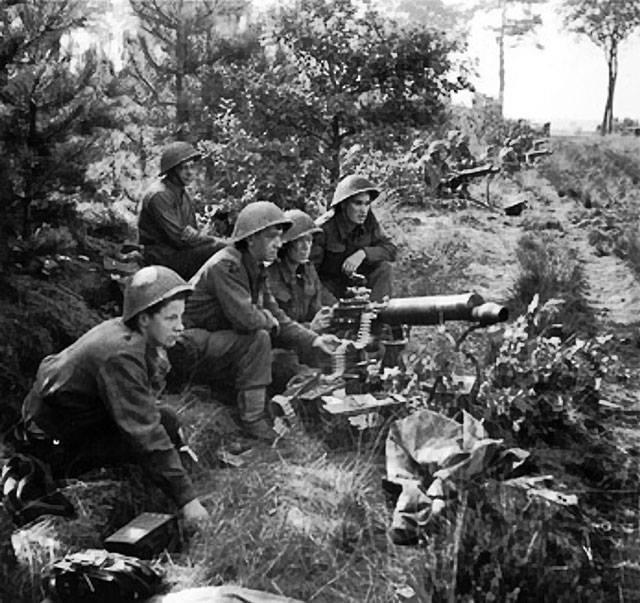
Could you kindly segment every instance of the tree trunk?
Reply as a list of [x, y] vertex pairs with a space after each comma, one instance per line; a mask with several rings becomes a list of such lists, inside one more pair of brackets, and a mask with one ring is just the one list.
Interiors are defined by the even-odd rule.
[[613, 108], [615, 88], [617, 79], [618, 65], [617, 42], [613, 40], [607, 56], [608, 74], [608, 78], [607, 95], [601, 130], [602, 135], [613, 133]]
[[37, 105], [32, 98], [29, 103], [29, 131], [27, 137], [27, 146], [28, 176], [25, 183], [24, 190], [24, 198], [22, 201], [23, 214], [22, 219], [22, 235], [25, 239], [30, 235], [31, 219], [31, 209], [33, 198], [33, 191], [34, 171], [36, 167], [35, 157], [37, 152], [37, 117], [38, 109]]
[[176, 31], [176, 72], [175, 76], [176, 110], [176, 131], [179, 138], [183, 138], [184, 129], [189, 119], [189, 114], [184, 86], [184, 78], [186, 71], [187, 51], [187, 36], [181, 2], [181, 6], [178, 15], [179, 20]]
[[500, 32], [498, 37], [499, 53], [499, 100], [498, 98], [499, 105], [500, 117], [503, 117], [504, 113], [504, 102], [505, 80], [505, 38], [506, 18], [507, 0], [501, 0], [501, 21]]
[[340, 120], [338, 116], [334, 116], [332, 120], [332, 131], [330, 153], [330, 157], [329, 174], [332, 187], [336, 185], [340, 177], [340, 153], [342, 141], [342, 138], [340, 130]]

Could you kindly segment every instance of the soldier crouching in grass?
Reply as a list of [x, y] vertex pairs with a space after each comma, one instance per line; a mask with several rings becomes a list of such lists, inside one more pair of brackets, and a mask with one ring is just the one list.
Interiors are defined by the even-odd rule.
[[217, 377], [222, 378], [230, 372], [234, 375], [241, 423], [248, 436], [272, 442], [279, 436], [273, 429], [267, 411], [267, 388], [272, 382], [272, 339], [274, 347], [304, 349], [317, 348], [328, 354], [332, 353], [340, 342], [334, 335], [320, 335], [288, 317], [279, 307], [272, 295], [267, 282], [265, 263], [274, 261], [282, 244], [283, 233], [291, 226], [291, 222], [275, 204], [263, 200], [249, 204], [239, 213], [229, 245], [210, 258], [192, 279], [194, 290], [187, 303], [185, 318], [187, 326], [171, 356], [173, 362], [189, 369], [191, 378], [198, 380], [211, 380]]
[[165, 350], [173, 345], [183, 330], [182, 319], [186, 298], [192, 289], [176, 272], [163, 266], [149, 266], [135, 273], [125, 291], [122, 317], [108, 320], [96, 326], [60, 353], [46, 357], [40, 365], [35, 383], [24, 401], [21, 450], [50, 465], [54, 478], [69, 477], [97, 467], [137, 462], [175, 502], [186, 521], [200, 521], [208, 518], [208, 513], [196, 497], [192, 483], [181, 462], [177, 448], [182, 445], [177, 416], [170, 408], [157, 405], [157, 396], [168, 367]]
[[152, 184], [145, 192], [138, 221], [139, 241], [144, 247], [143, 256], [147, 264], [159, 264], [170, 267], [187, 280], [191, 278], [207, 259], [226, 244], [223, 240], [198, 230], [194, 205], [185, 188], [194, 180], [194, 162], [200, 158], [198, 151], [188, 143], [179, 141], [167, 145], [162, 154], [160, 162], [160, 179]]
[[[325, 332], [330, 325], [332, 310], [321, 303], [322, 286], [314, 265], [309, 260], [314, 234], [322, 231], [309, 215], [297, 208], [285, 212], [285, 217], [293, 222], [283, 235], [283, 245], [278, 254], [278, 258], [266, 268], [270, 289], [280, 308], [292, 319], [317, 333]], [[311, 366], [318, 366], [320, 360], [314, 350], [307, 349], [297, 353], [292, 350], [284, 350], [274, 349], [273, 354], [273, 378], [275, 391], [282, 390], [288, 377], [302, 369], [298, 362]]]
[[386, 296], [392, 296], [392, 271], [391, 264], [396, 258], [397, 248], [383, 230], [370, 208], [371, 204], [380, 195], [380, 190], [368, 179], [360, 175], [351, 175], [344, 178], [338, 183], [328, 212], [315, 221], [322, 230], [315, 236], [310, 258], [316, 267], [323, 286], [323, 303], [331, 305], [344, 296], [347, 288], [353, 284], [354, 275], [359, 274], [365, 277], [367, 285], [371, 290], [371, 301], [381, 301]]

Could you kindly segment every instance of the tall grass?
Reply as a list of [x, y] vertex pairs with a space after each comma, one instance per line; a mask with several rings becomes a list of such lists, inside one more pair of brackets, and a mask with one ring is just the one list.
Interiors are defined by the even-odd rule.
[[589, 330], [592, 326], [592, 313], [584, 297], [586, 282], [582, 266], [577, 251], [552, 232], [548, 231], [542, 231], [535, 233], [526, 233], [519, 239], [516, 250], [516, 256], [518, 263], [518, 275], [511, 291], [510, 307], [515, 314], [523, 313], [537, 292], [541, 302], [557, 298], [565, 300], [557, 317], [557, 321], [563, 323], [569, 330], [584, 329]]

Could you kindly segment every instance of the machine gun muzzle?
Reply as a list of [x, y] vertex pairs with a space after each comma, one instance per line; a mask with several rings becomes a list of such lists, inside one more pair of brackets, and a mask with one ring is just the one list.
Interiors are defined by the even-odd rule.
[[509, 316], [508, 308], [492, 302], [487, 302], [478, 294], [474, 292], [466, 294], [435, 296], [429, 296], [392, 299], [381, 304], [377, 311], [377, 320], [390, 325], [434, 325], [453, 320], [467, 321], [486, 326], [506, 321]]

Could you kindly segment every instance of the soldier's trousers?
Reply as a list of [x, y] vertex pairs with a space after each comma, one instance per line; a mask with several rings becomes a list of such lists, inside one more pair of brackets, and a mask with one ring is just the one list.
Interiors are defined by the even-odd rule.
[[173, 368], [177, 373], [179, 380], [199, 382], [223, 381], [228, 382], [230, 377], [233, 377], [236, 391], [264, 388], [271, 384], [271, 340], [268, 331], [260, 330], [252, 333], [242, 334], [229, 330], [211, 332], [203, 329], [186, 329], [176, 344], [167, 351]]
[[[28, 427], [23, 428], [21, 441], [16, 442], [16, 451], [31, 454], [48, 464], [55, 479], [74, 477], [92, 469], [107, 466], [115, 466], [138, 462], [140, 456], [138, 452], [120, 433], [114, 425], [106, 423], [67, 437], [64, 441], [60, 442], [42, 433], [32, 434]], [[180, 422], [174, 410], [165, 405], [158, 406], [161, 422], [174, 446], [178, 449], [183, 444], [180, 434]]]
[[[364, 275], [367, 279], [366, 286], [371, 289], [371, 301], [382, 301], [385, 296], [391, 297], [392, 293], [392, 266], [390, 262], [383, 261], [375, 264], [364, 263], [358, 268], [357, 272]], [[322, 300], [323, 305], [333, 305], [339, 298], [344, 297], [347, 287], [351, 286], [348, 278], [345, 274], [338, 278], [332, 278], [324, 279], [321, 274], [321, 279], [323, 287]]]

